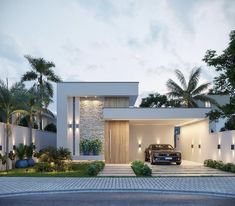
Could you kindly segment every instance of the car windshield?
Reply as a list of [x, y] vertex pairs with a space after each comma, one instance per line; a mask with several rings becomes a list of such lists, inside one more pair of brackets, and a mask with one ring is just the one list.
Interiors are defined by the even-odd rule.
[[174, 149], [171, 145], [165, 144], [163, 145], [159, 144], [155, 144], [157, 145], [152, 145], [152, 149], [155, 150], [173, 150]]

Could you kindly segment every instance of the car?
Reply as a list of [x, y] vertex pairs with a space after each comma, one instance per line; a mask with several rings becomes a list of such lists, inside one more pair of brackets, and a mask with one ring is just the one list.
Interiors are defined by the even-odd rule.
[[150, 161], [151, 164], [165, 163], [169, 163], [174, 162], [178, 165], [182, 164], [181, 163], [181, 154], [180, 152], [175, 150], [170, 144], [151, 144], [145, 151], [145, 161]]

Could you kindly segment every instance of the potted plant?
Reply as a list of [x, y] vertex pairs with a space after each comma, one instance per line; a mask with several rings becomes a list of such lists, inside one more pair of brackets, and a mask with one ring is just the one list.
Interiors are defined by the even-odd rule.
[[34, 144], [33, 143], [29, 144], [31, 145], [25, 146], [25, 152], [27, 159], [28, 166], [30, 166], [30, 167], [35, 165], [35, 161], [32, 159], [34, 147]]
[[25, 149], [26, 149], [25, 145], [23, 145], [22, 143], [17, 146], [19, 147], [16, 147], [16, 154], [18, 158], [18, 160], [16, 162], [15, 167], [18, 168], [25, 168], [29, 165], [28, 164], [27, 160], [24, 159], [25, 155]]
[[91, 144], [92, 146], [91, 147], [93, 156], [94, 155], [99, 155], [100, 151], [101, 153], [102, 147], [102, 141], [100, 139], [96, 138], [96, 139], [91, 140]]
[[89, 142], [91, 142], [87, 139], [84, 139], [80, 141], [80, 149], [83, 155], [89, 155]]
[[[2, 165], [5, 165], [7, 162], [7, 155], [1, 155], [0, 153], [0, 158], [2, 162]], [[6, 169], [7, 171], [7, 168]]]

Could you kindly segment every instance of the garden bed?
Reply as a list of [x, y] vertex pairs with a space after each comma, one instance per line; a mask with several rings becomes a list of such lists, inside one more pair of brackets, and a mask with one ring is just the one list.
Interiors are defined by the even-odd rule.
[[94, 162], [90, 162], [88, 163], [71, 163], [71, 171], [58, 172], [52, 171], [54, 172], [36, 172], [36, 166], [28, 168], [20, 168], [9, 170], [8, 172], [4, 171], [0, 171], [0, 176], [13, 177], [83, 177], [96, 176], [99, 171], [92, 173], [93, 174], [92, 176], [90, 172], [89, 174], [89, 167], [94, 164]]

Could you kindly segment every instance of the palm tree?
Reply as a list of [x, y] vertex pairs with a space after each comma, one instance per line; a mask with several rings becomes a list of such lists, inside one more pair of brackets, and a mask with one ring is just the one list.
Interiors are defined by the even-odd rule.
[[204, 102], [209, 101], [214, 104], [216, 104], [215, 100], [207, 96], [203, 93], [207, 90], [210, 84], [211, 83], [205, 83], [198, 86], [199, 79], [201, 72], [201, 68], [192, 69], [192, 70], [190, 74], [188, 83], [187, 83], [185, 78], [181, 71], [179, 70], [175, 70], [175, 73], [181, 85], [177, 84], [176, 82], [171, 79], [168, 80], [166, 84], [169, 91], [168, 95], [179, 100], [183, 106], [190, 108], [191, 107], [198, 107], [197, 102], [198, 101], [200, 101]]
[[[1, 79], [0, 82], [0, 107], [3, 117], [3, 119], [6, 124], [5, 131], [6, 131], [5, 142], [5, 152], [8, 157], [9, 149], [9, 140], [11, 133], [11, 119], [13, 114], [22, 112], [25, 110], [22, 110], [24, 102], [25, 93], [26, 91], [23, 84], [21, 83], [16, 83], [9, 88], [8, 87], [8, 82], [6, 85]], [[7, 160], [6, 166], [6, 170], [8, 170], [8, 162]]]
[[[20, 113], [23, 114], [27, 121], [29, 129], [29, 145], [31, 145], [33, 143], [32, 138], [32, 131], [34, 123], [34, 119], [39, 113], [41, 111], [42, 105], [41, 99], [38, 91], [35, 87], [31, 87], [27, 92], [25, 96], [24, 105], [24, 110]], [[17, 118], [21, 118], [20, 116]]]
[[[34, 58], [28, 55], [25, 56], [32, 68], [32, 70], [27, 72], [23, 75], [21, 80], [22, 82], [27, 81], [36, 81], [34, 84], [39, 91], [40, 96], [42, 104], [42, 108], [47, 108], [50, 102], [49, 100], [53, 97], [53, 87], [51, 83], [52, 82], [61, 82], [61, 78], [55, 74], [53, 70], [52, 71], [52, 67], [55, 67], [55, 63], [47, 61], [42, 58]], [[39, 116], [40, 120], [40, 127], [38, 128], [42, 129], [42, 111], [41, 111]]]

